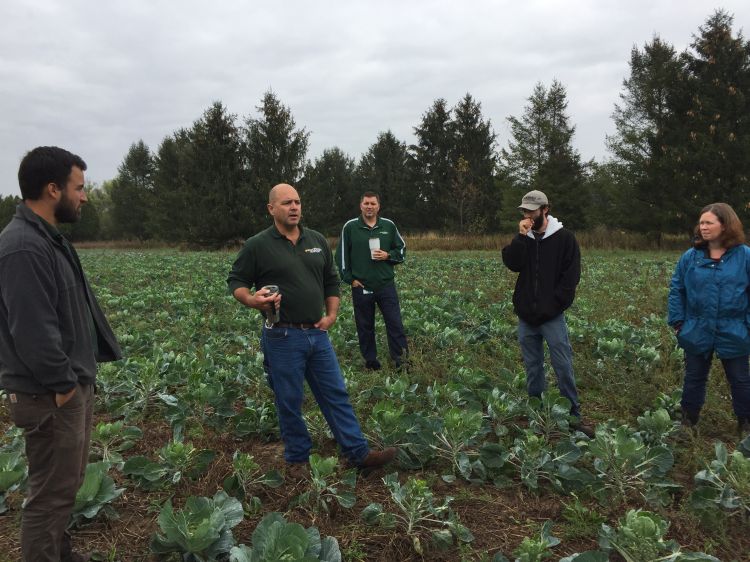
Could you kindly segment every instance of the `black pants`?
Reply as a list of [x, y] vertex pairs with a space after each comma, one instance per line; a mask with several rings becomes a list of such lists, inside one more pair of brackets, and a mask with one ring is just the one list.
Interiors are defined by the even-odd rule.
[[376, 292], [365, 292], [362, 287], [352, 287], [352, 297], [360, 351], [366, 362], [377, 362], [377, 353], [375, 337], [375, 305], [380, 309], [386, 328], [388, 345], [391, 358], [396, 364], [400, 364], [402, 356], [407, 350], [407, 341], [403, 326], [398, 295], [394, 283]]
[[36, 395], [9, 392], [10, 411], [14, 424], [24, 430], [25, 444], [29, 473], [27, 494], [22, 516], [21, 539], [22, 557], [24, 562], [59, 561], [69, 555], [70, 546], [69, 537], [64, 534], [68, 525], [77, 492], [83, 480], [87, 464], [94, 398], [92, 385], [77, 385], [75, 394], [59, 409], [52, 393]]

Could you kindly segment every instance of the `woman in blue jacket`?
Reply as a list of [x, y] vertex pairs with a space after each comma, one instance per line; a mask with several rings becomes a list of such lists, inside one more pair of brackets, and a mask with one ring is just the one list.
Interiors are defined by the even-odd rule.
[[672, 278], [669, 295], [669, 325], [674, 328], [679, 346], [683, 348], [685, 359], [685, 373], [681, 405], [684, 426], [692, 426], [698, 423], [700, 411], [705, 401], [706, 387], [713, 354], [721, 360], [731, 391], [733, 408], [738, 421], [738, 430], [741, 435], [750, 431], [750, 369], [748, 361], [750, 350], [750, 248], [746, 246], [742, 224], [733, 209], [725, 203], [714, 203], [703, 208], [696, 228], [695, 247], [684, 253], [678, 263]]

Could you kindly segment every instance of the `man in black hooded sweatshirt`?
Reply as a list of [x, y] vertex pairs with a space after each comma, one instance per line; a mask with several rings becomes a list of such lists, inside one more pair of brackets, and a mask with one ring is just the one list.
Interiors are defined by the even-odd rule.
[[570, 414], [576, 419], [571, 426], [591, 436], [594, 432], [580, 421], [580, 406], [573, 369], [572, 354], [564, 312], [573, 302], [580, 277], [580, 249], [572, 232], [563, 228], [563, 224], [549, 213], [549, 201], [543, 192], [535, 190], [524, 195], [519, 209], [524, 217], [519, 223], [519, 232], [502, 251], [503, 262], [511, 270], [519, 273], [516, 283], [513, 298], [514, 309], [519, 318], [518, 336], [527, 377], [527, 391], [529, 395], [539, 397], [546, 388], [543, 341], [547, 342], [560, 393], [571, 402]]

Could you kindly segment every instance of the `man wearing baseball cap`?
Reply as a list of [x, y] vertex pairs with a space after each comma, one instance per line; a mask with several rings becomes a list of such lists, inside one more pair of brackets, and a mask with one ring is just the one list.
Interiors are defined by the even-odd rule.
[[548, 199], [542, 191], [534, 190], [524, 195], [519, 209], [524, 217], [519, 223], [519, 232], [502, 251], [503, 262], [512, 271], [519, 273], [516, 283], [513, 298], [514, 309], [519, 318], [518, 336], [527, 377], [527, 391], [529, 395], [539, 397], [546, 388], [543, 341], [547, 342], [560, 393], [571, 402], [572, 426], [593, 438], [593, 429], [581, 423], [579, 403], [572, 361], [572, 352], [564, 312], [573, 302], [580, 277], [580, 249], [572, 232], [563, 228], [563, 224], [549, 213], [550, 207]]

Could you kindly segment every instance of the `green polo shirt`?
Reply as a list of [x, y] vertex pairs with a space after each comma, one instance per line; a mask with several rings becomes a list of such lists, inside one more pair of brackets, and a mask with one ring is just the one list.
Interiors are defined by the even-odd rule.
[[339, 278], [330, 249], [324, 236], [316, 231], [300, 226], [300, 236], [295, 245], [273, 226], [248, 239], [237, 257], [227, 280], [230, 293], [242, 286], [257, 290], [266, 285], [277, 285], [282, 296], [280, 318], [281, 322], [302, 323], [315, 323], [324, 315], [326, 297], [339, 296]]
[[[405, 258], [405, 243], [394, 222], [386, 218], [378, 217], [374, 226], [370, 228], [360, 216], [349, 221], [343, 226], [336, 253], [336, 262], [343, 281], [350, 285], [355, 279], [361, 282], [367, 290], [377, 291], [394, 284], [394, 266], [403, 262]], [[372, 260], [369, 245], [370, 238], [379, 238], [380, 248], [389, 254], [389, 260]]]

